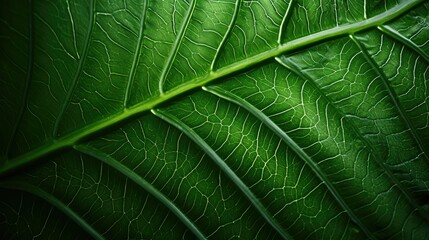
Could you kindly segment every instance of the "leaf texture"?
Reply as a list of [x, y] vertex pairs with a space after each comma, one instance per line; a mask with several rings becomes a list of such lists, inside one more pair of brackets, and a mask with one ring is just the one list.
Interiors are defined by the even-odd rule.
[[2, 1], [0, 20], [0, 106], [2, 114], [0, 132], [0, 235], [2, 239], [92, 239], [358, 239], [428, 239], [429, 233], [429, 2], [422, 0], [371, 1], [362, 0], [208, 1], [189, 0], [183, 1], [126, 0], [122, 1], [83, 0], [69, 1], [30, 1], [24, 2]]

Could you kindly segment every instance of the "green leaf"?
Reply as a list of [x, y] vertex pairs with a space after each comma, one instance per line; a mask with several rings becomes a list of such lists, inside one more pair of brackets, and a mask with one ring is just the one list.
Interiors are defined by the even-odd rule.
[[371, 1], [360, 0], [218, 1], [113, 1], [91, 0], [61, 1], [4, 1], [0, 10], [0, 131], [0, 239], [56, 239], [231, 239], [428, 239], [429, 234], [429, 2], [422, 0]]

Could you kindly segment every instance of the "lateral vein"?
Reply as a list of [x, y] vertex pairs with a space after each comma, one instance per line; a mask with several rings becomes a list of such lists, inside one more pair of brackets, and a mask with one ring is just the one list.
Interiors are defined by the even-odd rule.
[[312, 44], [318, 43], [335, 37], [348, 35], [374, 27], [378, 27], [386, 22], [398, 17], [415, 6], [426, 0], [415, 0], [401, 3], [381, 14], [359, 22], [343, 25], [306, 36], [282, 44], [275, 48], [266, 51], [229, 65], [180, 85], [158, 96], [153, 97], [111, 116], [111, 117], [89, 124], [87, 126], [55, 139], [31, 151], [13, 159], [9, 159], [0, 170], [0, 176], [7, 174], [17, 169], [49, 154], [74, 145], [81, 141], [94, 135], [105, 129], [135, 117], [146, 113], [156, 106], [182, 94], [211, 82], [229, 75], [235, 72], [244, 70], [258, 63]]

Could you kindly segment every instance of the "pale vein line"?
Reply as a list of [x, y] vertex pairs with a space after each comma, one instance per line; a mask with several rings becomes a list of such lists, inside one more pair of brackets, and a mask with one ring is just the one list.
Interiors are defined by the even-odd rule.
[[252, 204], [255, 208], [268, 223], [285, 239], [293, 239], [274, 218], [265, 207], [254, 194], [250, 189], [241, 179], [222, 159], [196, 132], [176, 117], [166, 112], [158, 110], [150, 110], [156, 116], [182, 131], [200, 147], [214, 162], [232, 181], [236, 185]]
[[175, 58], [179, 50], [179, 48], [182, 42], [190, 21], [195, 8], [196, 3], [194, 2], [197, 0], [192, 0], [189, 7], [184, 21], [183, 22], [177, 37], [176, 38], [172, 48], [169, 56], [161, 74], [159, 82], [159, 93], [164, 96], [164, 93], [163, 86], [166, 78], [173, 64]]
[[75, 29], [76, 29], [75, 26], [72, 13], [71, 12], [69, 0], [66, 0], [67, 9], [67, 13], [68, 12], [71, 24], [73, 38], [74, 48], [76, 52], [77, 56], [77, 58], [81, 58], [80, 57], [77, 46], [76, 34]]
[[283, 18], [279, 29], [278, 40], [278, 44], [280, 45], [282, 44], [282, 40], [284, 33], [285, 28], [287, 23], [288, 23], [291, 16], [292, 8], [295, 3], [295, 0], [291, 0], [289, 4], [285, 14]]
[[364, 9], [364, 19], [367, 19], [367, 0], [364, 0], [363, 9], [364, 7], [363, 11]]
[[21, 103], [18, 111], [18, 115], [13, 128], [10, 140], [6, 148], [6, 153], [9, 158], [12, 145], [14, 143], [19, 127], [23, 119], [23, 117], [25, 110], [26, 105], [27, 107], [28, 101], [29, 90], [31, 83], [31, 78], [33, 74], [34, 50], [33, 51], [34, 44], [33, 27], [34, 29], [33, 22], [33, 1], [29, 0], [28, 3], [29, 12], [27, 16], [28, 16], [28, 27], [29, 25], [28, 32], [29, 36], [28, 45], [28, 50], [27, 48], [28, 53], [27, 72], [25, 82], [25, 86]]
[[123, 105], [126, 109], [130, 96], [130, 89], [134, 83], [137, 67], [139, 60], [142, 47], [143, 36], [145, 19], [146, 19], [147, 4], [147, 0], [144, 0], [142, 13], [139, 32], [138, 39], [132, 65], [129, 76], [128, 81], [126, 88], [124, 101]]
[[274, 122], [260, 110], [255, 107], [245, 100], [241, 98], [218, 87], [212, 86], [210, 87], [203, 87], [204, 90], [213, 94], [221, 98], [238, 105], [248, 111], [262, 122], [269, 128], [287, 144], [312, 170], [316, 175], [325, 185], [340, 205], [346, 212], [349, 216], [362, 230], [370, 239], [375, 239], [375, 238], [364, 224], [360, 220], [351, 209], [336, 189], [329, 179], [325, 174], [319, 167], [317, 163], [286, 133]]
[[[410, 204], [414, 207], [420, 211], [422, 217], [427, 221], [429, 221], [429, 217], [425, 210], [422, 209], [411, 196], [411, 195], [404, 187], [394, 175], [390, 169], [376, 156], [374, 154], [374, 150], [372, 146], [368, 141], [368, 140], [364, 138], [357, 127], [353, 123], [349, 122], [351, 126], [351, 128], [370, 151], [375, 160], [376, 164], [383, 169], [386, 174], [391, 181], [404, 195]], [[290, 62], [285, 62], [288, 60], [282, 59], [278, 61], [301, 78], [309, 81], [312, 83], [314, 83], [313, 79], [299, 71], [294, 63]], [[315, 87], [319, 92], [320, 90], [320, 94], [328, 99], [328, 101], [332, 102], [329, 97], [322, 93], [319, 87]], [[342, 115], [345, 116], [345, 114], [341, 111], [334, 105], [332, 105], [334, 109]]]
[[390, 84], [388, 78], [380, 68], [375, 61], [361, 43], [354, 36], [350, 35], [350, 37], [359, 48], [362, 53], [367, 61], [375, 72], [380, 76], [385, 87], [392, 102], [399, 113], [399, 115], [404, 122], [407, 128], [410, 129], [412, 135], [416, 143], [420, 150], [423, 154], [427, 161], [429, 162], [429, 154], [428, 154], [424, 144], [412, 122], [406, 114], [404, 109], [401, 104], [394, 90]]
[[398, 41], [407, 46], [416, 52], [420, 55], [429, 63], [429, 54], [428, 54], [424, 51], [415, 43], [409, 39], [393, 28], [387, 25], [382, 25], [378, 27], [379, 30]]
[[215, 55], [211, 64], [210, 69], [212, 71], [214, 70], [214, 66], [216, 62], [217, 61], [221, 50], [224, 46], [224, 45], [230, 34], [231, 33], [237, 18], [238, 14], [241, 4], [242, 0], [237, 0], [236, 3], [236, 4], [232, 18], [227, 30], [216, 51]]
[[52, 135], [55, 140], [58, 134], [59, 126], [66, 110], [70, 103], [70, 101], [74, 93], [79, 79], [83, 71], [83, 66], [86, 60], [89, 49], [90, 41], [95, 21], [95, 13], [94, 15], [95, 7], [95, 0], [90, 0], [90, 5], [89, 9], [90, 13], [90, 18], [89, 22], [86, 36], [85, 43], [82, 55], [79, 61], [78, 67], [75, 73], [72, 83], [68, 92], [65, 100], [62, 106], [58, 116], [55, 122], [53, 130]]
[[182, 223], [192, 231], [198, 239], [207, 239], [204, 235], [186, 215], [168, 198], [161, 192], [150, 183], [143, 178], [125, 165], [121, 163], [110, 155], [103, 152], [93, 147], [80, 145], [74, 147], [78, 151], [89, 156], [93, 157], [110, 166], [131, 180], [142, 188], [146, 191], [152, 196], [158, 200], [183, 222]]
[[49, 203], [55, 207], [67, 216], [90, 235], [95, 239], [100, 240], [106, 239], [81, 217], [75, 211], [51, 194], [50, 194], [36, 186], [31, 185], [27, 183], [20, 182], [14, 181], [9, 181], [0, 183], [0, 188], [16, 190], [20, 190], [29, 193], [42, 199]]
[[163, 103], [177, 96], [204, 85], [208, 83], [249, 67], [266, 60], [295, 50], [310, 45], [340, 36], [348, 35], [357, 32], [365, 30], [369, 28], [378, 26], [401, 15], [425, 0], [416, 0], [402, 3], [377, 16], [368, 19], [363, 21], [344, 25], [316, 33], [290, 41], [279, 46], [248, 58], [234, 63], [202, 76], [196, 78], [184, 84], [179, 85], [160, 96], [155, 96], [120, 112], [114, 114], [108, 118], [89, 124], [84, 127], [60, 137], [16, 158], [9, 160], [0, 170], [0, 175], [6, 174], [24, 165], [28, 164], [53, 152], [72, 146], [80, 141], [96, 134], [105, 129], [117, 124], [133, 118], [146, 112], [158, 105]]

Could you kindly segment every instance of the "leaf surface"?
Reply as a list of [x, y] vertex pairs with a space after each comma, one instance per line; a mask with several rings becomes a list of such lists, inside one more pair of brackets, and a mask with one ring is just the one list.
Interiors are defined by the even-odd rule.
[[314, 0], [280, 1], [97, 1], [44, 1], [20, 2], [3, 1], [0, 18], [0, 61], [1, 121], [0, 144], [0, 230], [2, 239], [43, 238], [154, 239], [232, 239], [424, 239], [429, 237], [429, 103], [429, 4], [425, 0], [391, 1], [318, 1]]

